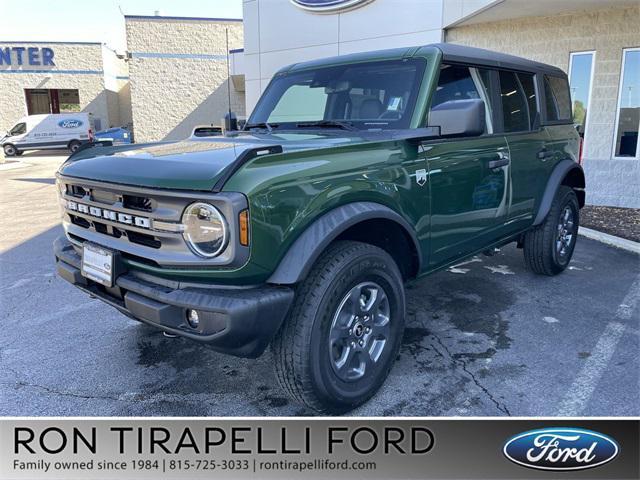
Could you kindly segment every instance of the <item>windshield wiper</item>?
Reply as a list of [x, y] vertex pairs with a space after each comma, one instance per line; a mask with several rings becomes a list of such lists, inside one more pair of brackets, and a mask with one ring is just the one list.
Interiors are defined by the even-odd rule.
[[295, 125], [299, 128], [338, 128], [346, 130], [355, 131], [359, 130], [350, 122], [348, 122], [329, 120], [322, 120], [324, 121], [310, 122], [298, 123]]
[[270, 124], [266, 122], [256, 122], [258, 123], [246, 124], [244, 128], [245, 130], [249, 130], [253, 128], [267, 129], [268, 132], [271, 133], [273, 129], [273, 128], [277, 128], [279, 124], [273, 123], [275, 124]]

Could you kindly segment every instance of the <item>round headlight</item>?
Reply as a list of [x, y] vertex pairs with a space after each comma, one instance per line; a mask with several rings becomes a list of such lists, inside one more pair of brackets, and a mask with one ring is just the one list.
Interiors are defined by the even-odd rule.
[[182, 221], [185, 227], [183, 234], [185, 240], [194, 253], [200, 256], [208, 258], [217, 256], [223, 251], [227, 244], [228, 238], [228, 230], [226, 222], [222, 214], [212, 205], [205, 203], [197, 202], [188, 206], [183, 214]]

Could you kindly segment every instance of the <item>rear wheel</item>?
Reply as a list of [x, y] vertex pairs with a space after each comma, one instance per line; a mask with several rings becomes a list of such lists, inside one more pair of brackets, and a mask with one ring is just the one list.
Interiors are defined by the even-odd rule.
[[549, 212], [544, 222], [527, 233], [524, 240], [524, 252], [525, 260], [529, 268], [536, 273], [547, 275], [556, 275], [566, 269], [572, 257], [576, 242], [579, 224], [579, 206], [576, 194], [570, 187], [560, 186]]
[[389, 373], [399, 349], [404, 327], [405, 301], [402, 277], [396, 263], [383, 249], [359, 242], [335, 242], [320, 258], [305, 281], [299, 286], [291, 313], [272, 344], [277, 378], [281, 386], [291, 398], [320, 413], [343, 413], [367, 401], [381, 386]]
[[71, 153], [74, 153], [80, 148], [81, 144], [79, 141], [75, 140], [74, 140], [69, 143], [68, 148]]
[[18, 151], [14, 145], [10, 144], [7, 144], [3, 146], [3, 148], [5, 156], [10, 157], [16, 156]]

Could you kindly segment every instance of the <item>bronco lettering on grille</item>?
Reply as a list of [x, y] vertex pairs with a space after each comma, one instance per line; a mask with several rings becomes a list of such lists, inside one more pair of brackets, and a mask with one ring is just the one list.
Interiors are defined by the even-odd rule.
[[67, 201], [67, 209], [73, 211], [90, 215], [99, 218], [128, 225], [133, 225], [142, 228], [151, 229], [151, 219], [146, 217], [141, 217], [123, 213], [92, 206], [88, 206], [74, 201]]

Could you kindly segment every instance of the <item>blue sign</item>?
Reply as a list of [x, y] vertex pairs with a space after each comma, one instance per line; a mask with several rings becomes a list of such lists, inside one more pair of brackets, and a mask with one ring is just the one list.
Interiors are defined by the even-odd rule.
[[290, 0], [296, 5], [306, 10], [318, 13], [332, 13], [357, 7], [369, 2], [373, 0]]
[[619, 448], [616, 442], [611, 438], [603, 434], [588, 430], [571, 428], [546, 428], [526, 432], [515, 436], [506, 443], [503, 449], [504, 455], [512, 462], [530, 468], [542, 470], [562, 471], [581, 470], [596, 467], [609, 462], [617, 456]]
[[39, 66], [56, 66], [53, 60], [54, 56], [54, 52], [51, 48], [45, 47], [41, 48], [37, 47], [6, 47], [4, 48], [0, 48], [0, 66], [20, 66], [24, 65]]
[[66, 119], [59, 122], [58, 121], [58, 125], [62, 128], [76, 128], [80, 127], [83, 123], [82, 121], [75, 119]]

